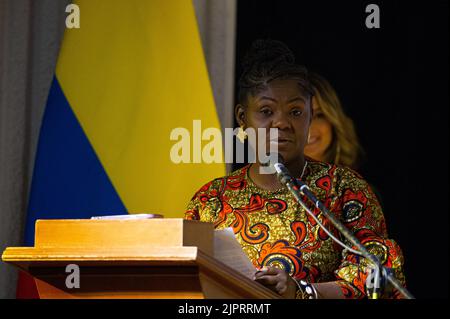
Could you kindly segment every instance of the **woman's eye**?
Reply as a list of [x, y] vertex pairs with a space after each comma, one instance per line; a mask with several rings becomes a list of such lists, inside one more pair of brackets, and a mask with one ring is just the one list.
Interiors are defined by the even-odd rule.
[[295, 116], [299, 116], [302, 115], [303, 112], [300, 110], [293, 110], [292, 109], [291, 114]]
[[270, 109], [266, 108], [265, 109], [261, 109], [260, 112], [265, 115], [271, 115], [272, 113], [272, 111]]

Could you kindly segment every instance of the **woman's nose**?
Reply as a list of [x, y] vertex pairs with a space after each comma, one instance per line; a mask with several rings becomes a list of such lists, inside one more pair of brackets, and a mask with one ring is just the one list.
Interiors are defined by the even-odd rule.
[[290, 127], [288, 116], [284, 114], [281, 112], [277, 112], [274, 117], [273, 119], [272, 126], [273, 128], [277, 128], [280, 130], [284, 130]]

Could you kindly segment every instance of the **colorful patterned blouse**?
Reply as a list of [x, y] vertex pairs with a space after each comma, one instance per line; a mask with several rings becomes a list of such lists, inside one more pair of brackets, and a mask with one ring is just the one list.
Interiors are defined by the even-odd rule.
[[[362, 298], [366, 296], [365, 285], [367, 264], [364, 258], [346, 251], [331, 239], [296, 201], [286, 188], [273, 191], [264, 190], [255, 185], [248, 175], [249, 164], [225, 177], [216, 179], [206, 184], [196, 193], [187, 207], [186, 218], [214, 223], [216, 229], [232, 227], [237, 239], [250, 259], [257, 268], [264, 266], [278, 267], [285, 270], [297, 280], [303, 279], [312, 283], [334, 281], [338, 284], [346, 298]], [[403, 258], [400, 248], [393, 240], [387, 239], [386, 225], [382, 211], [376, 197], [362, 177], [348, 168], [315, 161], [309, 159], [304, 175], [303, 180], [323, 203], [345, 224], [368, 249], [371, 253], [376, 254], [384, 265], [393, 269], [396, 277], [404, 284], [404, 278], [402, 270]], [[310, 209], [329, 230], [342, 241], [351, 246], [311, 204]], [[398, 292], [394, 291], [383, 297], [399, 297]]]

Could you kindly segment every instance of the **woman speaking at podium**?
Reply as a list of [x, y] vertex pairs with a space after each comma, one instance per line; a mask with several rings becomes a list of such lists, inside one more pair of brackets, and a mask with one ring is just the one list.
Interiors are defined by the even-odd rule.
[[[366, 280], [368, 273], [366, 259], [344, 249], [333, 240], [293, 197], [287, 188], [280, 183], [275, 174], [261, 174], [259, 160], [223, 177], [217, 178], [200, 188], [188, 205], [185, 218], [214, 223], [216, 229], [232, 227], [237, 240], [257, 269], [255, 280], [287, 298], [364, 298], [367, 294]], [[256, 40], [245, 57], [244, 69], [239, 81], [239, 103], [235, 108], [235, 115], [242, 131], [249, 128], [278, 129], [278, 152], [283, 157], [285, 165], [292, 175], [307, 184], [320, 201], [343, 222], [370, 252], [378, 257], [383, 265], [393, 270], [396, 278], [404, 284], [402, 252], [393, 240], [388, 239], [384, 217], [378, 201], [365, 180], [357, 173], [346, 167], [313, 160], [305, 156], [303, 151], [308, 141], [308, 131], [313, 117], [311, 103], [313, 94], [306, 69], [295, 63], [293, 53], [281, 42], [269, 40]], [[351, 246], [316, 208], [313, 212], [332, 235]], [[388, 298], [400, 296], [396, 290], [383, 289], [382, 296]]]

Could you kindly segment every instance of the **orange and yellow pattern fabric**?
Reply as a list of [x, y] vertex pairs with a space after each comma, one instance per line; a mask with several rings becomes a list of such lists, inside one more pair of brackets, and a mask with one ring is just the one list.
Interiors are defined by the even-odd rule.
[[[276, 267], [286, 270], [292, 277], [298, 280], [302, 279], [312, 283], [336, 281], [346, 298], [362, 298], [366, 296], [365, 282], [367, 277], [366, 261], [362, 257], [346, 252], [326, 234], [306, 211], [285, 188], [269, 191], [260, 188], [251, 180], [248, 174], [249, 164], [225, 177], [215, 179], [205, 185], [194, 195], [187, 208], [185, 218], [214, 223], [216, 229], [231, 227], [238, 241], [257, 269], [264, 266]], [[387, 238], [385, 220], [379, 202], [367, 183], [359, 174], [347, 168], [309, 159], [303, 180], [317, 196], [356, 236], [368, 249], [379, 258], [383, 265], [393, 269], [397, 278], [404, 284], [402, 252], [396, 242]], [[338, 233], [316, 208], [311, 205], [310, 209], [335, 236], [340, 237]], [[397, 297], [395, 290], [384, 297]], [[344, 239], [340, 238], [350, 246]]]

